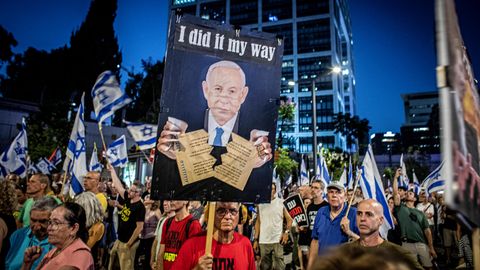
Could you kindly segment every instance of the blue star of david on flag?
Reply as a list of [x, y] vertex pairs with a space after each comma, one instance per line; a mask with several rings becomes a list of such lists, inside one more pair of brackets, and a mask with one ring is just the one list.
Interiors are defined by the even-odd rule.
[[124, 121], [126, 124], [128, 130], [135, 141], [139, 147], [140, 150], [147, 150], [155, 147], [156, 140], [157, 134], [157, 127], [156, 125]]
[[23, 118], [22, 123], [22, 129], [19, 133], [15, 138], [11, 144], [0, 156], [0, 174], [5, 176], [10, 173], [18, 174], [21, 178], [26, 177], [27, 171], [27, 152], [28, 144], [27, 137], [25, 120]]
[[84, 117], [84, 93], [83, 95], [77, 113], [74, 124], [69, 141], [66, 154], [67, 158], [65, 159], [66, 164], [71, 164], [66, 168], [71, 174], [71, 189], [75, 195], [83, 191], [83, 177], [87, 174], [86, 157], [85, 128]]
[[93, 102], [95, 114], [98, 121], [100, 125], [104, 120], [113, 115], [114, 112], [119, 109], [131, 102], [132, 100], [125, 95], [125, 93], [121, 90], [114, 73], [110, 71], [105, 71], [99, 75], [94, 86], [91, 91]]
[[127, 148], [126, 143], [125, 135], [122, 135], [121, 137], [109, 145], [106, 154], [108, 160], [110, 164], [114, 167], [123, 167], [127, 164], [128, 160]]

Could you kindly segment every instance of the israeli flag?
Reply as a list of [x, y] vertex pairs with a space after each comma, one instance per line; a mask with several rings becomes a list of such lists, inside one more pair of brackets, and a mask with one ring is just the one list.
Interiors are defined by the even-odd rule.
[[21, 178], [25, 178], [27, 174], [27, 160], [28, 144], [26, 128], [25, 119], [22, 119], [22, 128], [20, 132], [14, 139], [10, 146], [0, 155], [0, 170], [1, 174], [5, 176], [10, 173], [16, 174], [20, 176]]
[[72, 191], [76, 194], [83, 192], [83, 177], [87, 174], [86, 157], [86, 145], [85, 134], [84, 111], [84, 97], [85, 93], [83, 93], [79, 107], [77, 113], [74, 124], [68, 144], [66, 155], [67, 157], [65, 163], [68, 164], [67, 169], [71, 174], [71, 187]]
[[302, 155], [302, 158], [300, 172], [300, 185], [308, 185], [309, 183], [309, 178], [308, 173], [306, 169], [306, 165]]
[[349, 157], [349, 161], [348, 178], [348, 188], [349, 190], [353, 190], [354, 186], [353, 172], [352, 168], [351, 157]]
[[445, 180], [442, 176], [443, 165], [444, 163], [443, 161], [439, 166], [426, 177], [423, 181], [421, 185], [421, 187], [425, 189], [427, 194], [431, 194], [433, 192], [443, 191], [445, 188]]
[[41, 157], [35, 166], [38, 170], [39, 171], [44, 174], [49, 175], [55, 168], [54, 164], [53, 164], [47, 159], [43, 157], [42, 159]]
[[110, 164], [114, 167], [125, 167], [128, 161], [128, 159], [126, 143], [125, 135], [122, 135], [119, 139], [115, 140], [112, 144], [109, 145], [106, 154], [107, 158]]
[[409, 181], [406, 169], [406, 166], [403, 160], [403, 154], [401, 154], [400, 161], [400, 165], [402, 173], [398, 180], [399, 180], [399, 187], [404, 187], [402, 188], [408, 189], [409, 183], [411, 181]]
[[326, 162], [326, 161], [323, 157], [321, 152], [320, 151], [320, 155], [318, 159], [317, 159], [316, 178], [318, 180], [320, 180], [324, 182], [325, 186], [329, 186], [327, 185], [329, 184], [331, 179], [329, 174], [328, 169]]
[[61, 163], [62, 159], [62, 155], [60, 150], [61, 149], [57, 147], [51, 155], [48, 160], [53, 164], [56, 166]]
[[413, 179], [412, 188], [414, 192], [417, 196], [420, 194], [421, 189], [420, 184], [416, 175], [413, 169], [412, 170], [412, 175]]
[[385, 196], [383, 184], [375, 161], [371, 145], [369, 145], [368, 150], [363, 161], [362, 168], [362, 173], [360, 183], [361, 188], [365, 199], [374, 199], [380, 203], [383, 207], [383, 212], [385, 220], [384, 224], [380, 228], [380, 233], [383, 238], [386, 239], [389, 229], [394, 228], [393, 218], [392, 217], [388, 207], [388, 202]]
[[125, 121], [124, 122], [127, 126], [128, 130], [139, 147], [140, 150], [147, 150], [155, 147], [156, 140], [157, 134], [157, 126], [150, 124], [136, 123]]
[[94, 86], [91, 91], [93, 101], [94, 109], [98, 123], [101, 124], [104, 120], [113, 115], [114, 112], [119, 109], [131, 102], [132, 100], [126, 96], [122, 90], [121, 90], [114, 73], [110, 71], [105, 71], [99, 75]]
[[29, 163], [27, 171], [30, 174], [35, 174], [40, 172], [38, 168], [37, 169], [36, 164], [30, 163]]
[[99, 163], [98, 158], [98, 153], [95, 141], [94, 143], [94, 147], [92, 153], [92, 154], [89, 165], [89, 169], [90, 171], [94, 171], [101, 172], [102, 168], [102, 165]]
[[273, 171], [272, 178], [272, 183], [275, 184], [277, 193], [277, 197], [282, 199], [283, 198], [283, 194], [282, 190], [281, 181], [279, 176], [276, 172], [276, 166]]
[[345, 187], [347, 186], [347, 170], [345, 166], [344, 165], [344, 169], [342, 175], [341, 174], [339, 181], [337, 181]]

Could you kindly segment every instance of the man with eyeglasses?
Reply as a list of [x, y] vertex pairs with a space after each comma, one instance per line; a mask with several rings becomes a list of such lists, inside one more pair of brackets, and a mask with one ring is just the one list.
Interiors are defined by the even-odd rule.
[[403, 204], [401, 201], [401, 194], [399, 193], [398, 178], [402, 175], [401, 168], [398, 168], [394, 177], [393, 185], [394, 213], [397, 219], [401, 234], [402, 247], [408, 250], [417, 256], [425, 269], [433, 269], [432, 259], [437, 257], [433, 244], [433, 240], [432, 235], [426, 215], [415, 207], [416, 195], [412, 190], [406, 192]]
[[24, 252], [28, 247], [35, 246], [41, 247], [41, 256], [33, 262], [32, 269], [35, 269], [42, 259], [54, 246], [48, 242], [48, 235], [47, 230], [49, 217], [52, 211], [58, 204], [56, 200], [51, 197], [44, 197], [37, 200], [33, 205], [29, 215], [30, 223], [29, 227], [21, 228], [14, 232], [10, 238], [10, 248], [6, 257], [5, 269], [10, 270], [17, 270], [21, 268], [24, 258]]
[[85, 189], [85, 191], [89, 191], [95, 194], [95, 195], [101, 204], [104, 212], [105, 213], [107, 209], [107, 204], [108, 206], [106, 195], [99, 191], [98, 187], [101, 177], [101, 176], [100, 172], [93, 171], [89, 171], [84, 177], [83, 180], [84, 180], [83, 184]]
[[146, 210], [141, 200], [141, 194], [143, 193], [142, 186], [136, 184], [132, 184], [128, 191], [124, 188], [113, 167], [108, 163], [107, 168], [111, 174], [113, 186], [118, 190], [119, 194], [124, 200], [124, 205], [119, 215], [118, 234], [118, 238], [115, 242], [111, 250], [109, 266], [108, 269], [113, 269], [116, 256], [118, 256], [121, 270], [133, 269], [133, 264], [136, 249], [139, 243], [138, 238], [143, 228]]
[[234, 231], [239, 221], [240, 204], [236, 202], [217, 202], [215, 211], [213, 236], [212, 245], [212, 254], [205, 254], [206, 236], [206, 232], [187, 240], [182, 246], [172, 269], [227, 269], [250, 270], [255, 269], [255, 263], [253, 250], [249, 239]]

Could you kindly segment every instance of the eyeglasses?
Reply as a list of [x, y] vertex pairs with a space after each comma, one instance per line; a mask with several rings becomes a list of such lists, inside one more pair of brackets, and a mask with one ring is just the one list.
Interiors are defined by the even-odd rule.
[[53, 228], [57, 228], [61, 225], [66, 224], [70, 224], [67, 222], [60, 222], [53, 220], [49, 220], [47, 224]]
[[216, 215], [223, 218], [227, 213], [229, 213], [233, 216], [237, 216], [239, 212], [238, 210], [234, 208], [232, 209], [223, 208], [219, 208], [217, 209], [216, 210]]

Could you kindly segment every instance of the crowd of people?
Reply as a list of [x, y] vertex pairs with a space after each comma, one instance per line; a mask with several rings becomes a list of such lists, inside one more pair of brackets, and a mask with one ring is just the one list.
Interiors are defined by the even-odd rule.
[[[84, 192], [72, 197], [64, 187], [62, 175], [33, 174], [26, 180], [12, 174], [0, 181], [0, 269], [243, 269], [453, 269], [458, 266], [473, 270], [470, 228], [457, 220], [456, 213], [445, 205], [441, 194], [427, 194], [422, 189], [418, 195], [413, 190], [397, 185], [402, 170], [397, 170], [392, 189], [385, 189], [389, 209], [373, 199], [364, 199], [361, 190], [347, 190], [343, 185], [333, 181], [328, 184], [316, 179], [308, 185], [298, 187], [292, 186], [284, 190], [272, 183], [271, 203], [254, 205], [235, 202], [217, 202], [214, 208], [205, 202], [191, 201], [157, 201], [150, 198], [151, 180], [135, 181], [128, 186], [119, 178], [113, 167], [108, 166], [104, 173], [88, 172], [83, 179]], [[282, 198], [294, 194], [301, 194], [309, 226], [298, 226], [284, 206]], [[214, 217], [211, 252], [206, 254], [207, 226], [210, 217]], [[391, 212], [395, 228], [382, 235], [381, 228], [385, 221], [386, 210]], [[285, 254], [292, 251], [292, 260], [286, 261]]]

